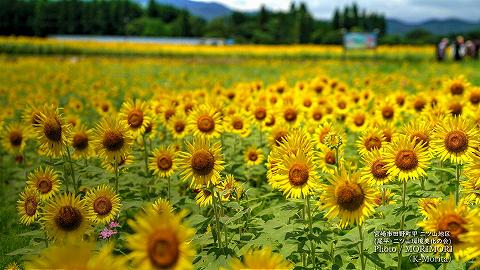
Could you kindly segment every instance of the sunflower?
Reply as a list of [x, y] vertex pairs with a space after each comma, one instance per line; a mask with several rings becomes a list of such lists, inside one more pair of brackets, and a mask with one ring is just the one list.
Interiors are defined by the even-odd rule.
[[166, 199], [162, 198], [158, 198], [152, 205], [152, 207], [157, 213], [161, 215], [164, 213], [173, 213], [174, 211], [174, 210], [170, 202]]
[[480, 265], [480, 217], [478, 209], [466, 225], [465, 228], [466, 232], [459, 235], [459, 240], [464, 243], [467, 251], [461, 254], [464, 260], [470, 260], [474, 259], [475, 261], [470, 267], [469, 269], [477, 269]]
[[474, 122], [463, 118], [455, 117], [450, 117], [445, 119], [442, 123], [437, 126], [432, 142], [432, 146], [437, 155], [439, 156], [442, 161], [449, 160], [453, 163], [458, 164], [463, 164], [471, 161], [475, 149], [474, 147], [479, 145], [479, 133]]
[[221, 198], [223, 201], [227, 201], [232, 198], [235, 199], [240, 199], [241, 196], [244, 190], [241, 184], [236, 180], [232, 174], [228, 174], [223, 180], [218, 188], [219, 190], [219, 196], [222, 195]]
[[119, 160], [118, 161], [112, 160], [102, 160], [101, 163], [102, 167], [106, 169], [108, 171], [115, 174], [115, 170], [121, 171], [122, 169], [126, 169], [128, 165], [132, 164], [134, 161], [134, 157], [132, 154], [128, 154], [125, 156], [121, 156]]
[[198, 192], [195, 198], [195, 202], [201, 207], [206, 207], [212, 205], [213, 199], [213, 194], [210, 190], [205, 188], [201, 188]]
[[315, 160], [322, 172], [326, 173], [331, 174], [335, 173], [337, 165], [337, 161], [339, 164], [343, 158], [340, 154], [343, 153], [343, 149], [338, 151], [339, 155], [338, 159], [336, 156], [336, 151], [331, 149], [325, 145], [321, 145], [321, 146], [318, 151], [314, 152], [316, 153], [316, 160]]
[[419, 179], [419, 178], [427, 175], [426, 172], [430, 161], [430, 157], [425, 147], [416, 143], [415, 141], [404, 135], [400, 135], [394, 139], [392, 143], [388, 145], [385, 151], [385, 162], [387, 163], [388, 173], [393, 177], [397, 177], [402, 181], [406, 181], [412, 179]]
[[20, 216], [20, 221], [22, 224], [29, 225], [37, 219], [39, 215], [39, 211], [40, 197], [37, 191], [33, 188], [27, 187], [20, 195], [20, 200], [17, 201], [17, 209]]
[[224, 164], [223, 158], [221, 152], [221, 142], [211, 143], [210, 140], [204, 137], [195, 137], [192, 143], [186, 142], [187, 152], [180, 152], [179, 155], [180, 161], [179, 166], [181, 170], [181, 176], [184, 182], [185, 181], [191, 180], [191, 186], [196, 187], [209, 186], [218, 184], [220, 181], [220, 173], [224, 168], [223, 164]]
[[315, 146], [320, 149], [321, 146], [324, 145], [326, 136], [329, 134], [335, 134], [339, 135], [342, 139], [344, 141], [346, 141], [346, 136], [344, 132], [339, 126], [335, 126], [332, 122], [328, 121], [323, 121], [323, 123], [318, 126], [315, 130], [312, 136]]
[[57, 243], [41, 251], [39, 255], [30, 258], [26, 264], [26, 269], [75, 269], [94, 270], [113, 269], [124, 270], [128, 269], [127, 264], [127, 258], [123, 256], [112, 256], [113, 244], [107, 244], [102, 247], [98, 253], [94, 252], [95, 248], [95, 242], [79, 241], [72, 241], [74, 240], [63, 243]]
[[469, 203], [472, 203], [476, 205], [480, 205], [480, 178], [477, 173], [477, 177], [467, 177], [467, 180], [463, 181], [460, 182], [461, 186], [463, 187], [462, 192], [465, 196], [465, 201]]
[[40, 122], [40, 118], [42, 110], [39, 106], [30, 105], [30, 103], [23, 112], [22, 115], [22, 119], [29, 127], [33, 128], [39, 124]]
[[215, 108], [210, 105], [206, 104], [201, 105], [196, 107], [189, 115], [187, 119], [187, 129], [192, 132], [194, 136], [203, 136], [207, 138], [214, 138], [219, 137], [223, 130], [221, 115]]
[[112, 161], [118, 161], [127, 156], [130, 151], [133, 140], [128, 129], [128, 126], [125, 121], [122, 121], [117, 118], [104, 118], [95, 128], [93, 144], [95, 150], [97, 154], [105, 160]]
[[467, 89], [469, 88], [470, 84], [465, 78], [465, 77], [461, 75], [456, 77], [445, 81], [444, 86], [446, 91], [450, 93], [453, 96], [462, 96]]
[[420, 120], [416, 121], [413, 121], [403, 127], [403, 133], [410, 138], [410, 140], [414, 141], [416, 145], [420, 145], [423, 146], [430, 151], [431, 147], [430, 143], [432, 139], [433, 135], [432, 134], [433, 128], [432, 124], [428, 121], [424, 120]]
[[175, 139], [183, 139], [187, 133], [187, 117], [184, 113], [180, 112], [176, 114], [175, 114], [168, 123], [167, 126], [171, 133]]
[[115, 192], [111, 187], [106, 185], [102, 185], [95, 188], [87, 193], [84, 200], [87, 208], [87, 218], [91, 220], [94, 224], [106, 224], [115, 219], [120, 211], [121, 205], [119, 196]]
[[368, 153], [375, 150], [380, 150], [385, 143], [385, 138], [382, 131], [377, 128], [370, 128], [372, 129], [368, 129], [363, 132], [361, 137], [357, 140], [357, 148], [361, 156], [365, 156]]
[[122, 106], [119, 114], [120, 118], [126, 122], [131, 133], [134, 138], [143, 135], [149, 124], [151, 120], [146, 103], [138, 100], [132, 101], [128, 100]]
[[192, 262], [194, 257], [195, 251], [190, 242], [195, 233], [195, 230], [182, 224], [180, 215], [166, 214], [167, 213], [160, 214], [155, 211], [147, 210], [147, 212], [138, 214], [134, 220], [129, 220], [128, 223], [135, 233], [126, 237], [127, 245], [132, 251], [129, 255], [134, 265], [135, 269], [169, 269], [173, 270], [188, 269], [193, 269]]
[[308, 149], [304, 149], [305, 152], [299, 151], [295, 154], [281, 156], [277, 163], [275, 172], [271, 181], [273, 186], [284, 192], [287, 198], [299, 198], [303, 196], [306, 196], [314, 192], [318, 187], [318, 182], [319, 180], [316, 173], [316, 167], [312, 156], [307, 154]]
[[253, 121], [252, 117], [250, 115], [240, 112], [233, 113], [235, 114], [225, 116], [223, 121], [226, 130], [232, 133], [240, 135], [243, 139], [249, 136], [251, 131], [250, 125]]
[[376, 205], [380, 206], [381, 205], [385, 205], [396, 204], [396, 200], [394, 199], [395, 195], [390, 189], [385, 188], [382, 192], [377, 193], [375, 200]]
[[393, 179], [392, 175], [388, 171], [387, 163], [385, 160], [385, 155], [382, 151], [376, 150], [372, 150], [374, 151], [370, 152], [363, 157], [364, 162], [364, 166], [361, 172], [362, 178], [372, 183], [378, 184], [380, 185], [388, 183]]
[[386, 99], [378, 103], [376, 107], [378, 108], [375, 112], [378, 118], [388, 122], [393, 121], [399, 117], [399, 111], [396, 104], [393, 100]]
[[50, 239], [57, 240], [75, 238], [81, 238], [90, 227], [87, 217], [87, 208], [84, 201], [72, 194], [63, 194], [52, 198], [47, 203], [43, 208], [44, 216], [42, 219], [44, 223], [44, 227]]
[[57, 157], [63, 154], [68, 142], [68, 139], [70, 135], [70, 125], [65, 124], [65, 121], [60, 113], [60, 109], [54, 109], [53, 107], [49, 107], [42, 111], [39, 115], [38, 124], [35, 125], [35, 129], [40, 143], [40, 150], [48, 156], [53, 157]]
[[278, 105], [278, 109], [277, 110], [276, 115], [281, 116], [282, 119], [284, 123], [292, 127], [296, 127], [301, 123], [303, 119], [302, 120], [303, 113], [300, 107], [293, 103], [292, 104], [285, 102], [282, 104]]
[[288, 261], [281, 255], [273, 252], [270, 247], [264, 247], [261, 249], [248, 251], [243, 257], [242, 261], [236, 258], [231, 261], [229, 269], [235, 270], [248, 269], [293, 269], [294, 265]]
[[367, 113], [362, 110], [356, 110], [349, 114], [349, 115], [347, 119], [348, 128], [355, 132], [362, 132], [369, 127], [369, 117]]
[[93, 155], [93, 150], [90, 143], [91, 141], [91, 130], [87, 129], [86, 127], [82, 125], [78, 125], [78, 126], [74, 128], [74, 130], [72, 134], [71, 144], [74, 150], [73, 154], [73, 158], [87, 158]]
[[20, 266], [15, 262], [11, 262], [13, 263], [8, 264], [5, 269], [6, 270], [21, 270]]
[[281, 124], [275, 125], [270, 131], [268, 139], [269, 145], [272, 147], [280, 145], [285, 139], [289, 133], [290, 131], [289, 127], [283, 124], [283, 120]]
[[173, 146], [169, 145], [168, 147], [162, 146], [154, 150], [152, 154], [154, 156], [149, 158], [149, 162], [148, 166], [151, 171], [156, 175], [162, 178], [167, 178], [174, 174], [177, 169], [177, 165], [176, 154], [175, 150]]
[[450, 198], [439, 203], [436, 208], [430, 208], [424, 220], [418, 223], [418, 226], [422, 227], [425, 231], [429, 232], [450, 231], [450, 238], [452, 242], [454, 253], [456, 257], [460, 257], [466, 252], [467, 246], [461, 238], [463, 236], [467, 233], [467, 224], [474, 218], [475, 214], [463, 201], [460, 201], [456, 207], [455, 202], [452, 196]]
[[480, 87], [472, 87], [468, 92], [468, 100], [472, 106], [478, 106], [480, 103]]
[[441, 201], [441, 199], [439, 198], [421, 198], [417, 201], [418, 207], [418, 208], [422, 214], [423, 215], [426, 217], [428, 216], [430, 212], [431, 212], [437, 208]]
[[366, 218], [374, 212], [375, 200], [378, 196], [378, 191], [374, 188], [365, 180], [361, 178], [359, 173], [348, 174], [344, 168], [343, 168], [338, 171], [338, 173], [329, 178], [330, 185], [325, 186], [325, 189], [320, 198], [319, 205], [322, 209], [328, 209], [326, 216], [327, 218], [332, 219], [336, 217], [340, 217], [340, 226], [344, 228], [351, 224], [362, 224]]
[[244, 152], [244, 160], [247, 165], [252, 166], [262, 164], [264, 159], [264, 155], [262, 149], [255, 146], [249, 146]]
[[44, 168], [38, 168], [34, 171], [29, 174], [27, 178], [27, 182], [26, 185], [38, 191], [41, 200], [47, 200], [51, 198], [56, 193], [60, 190], [61, 183], [59, 179], [59, 174], [50, 167], [46, 167]]
[[12, 123], [4, 126], [1, 135], [2, 139], [2, 143], [4, 147], [9, 153], [14, 154], [18, 154], [22, 153], [24, 148], [26, 144], [27, 137], [26, 130], [20, 123]]

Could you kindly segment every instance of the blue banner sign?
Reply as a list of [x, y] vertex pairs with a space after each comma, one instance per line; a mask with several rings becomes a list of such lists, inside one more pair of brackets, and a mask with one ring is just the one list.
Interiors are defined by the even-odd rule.
[[365, 33], [355, 32], [352, 32], [348, 33], [344, 33], [343, 38], [343, 44], [345, 49], [372, 49], [376, 48], [377, 44], [377, 34], [375, 33]]

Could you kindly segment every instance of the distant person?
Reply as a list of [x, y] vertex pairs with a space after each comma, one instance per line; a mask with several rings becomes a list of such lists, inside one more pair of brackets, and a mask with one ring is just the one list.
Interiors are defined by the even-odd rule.
[[449, 40], [446, 38], [442, 38], [440, 42], [437, 44], [436, 49], [436, 53], [437, 59], [438, 61], [442, 61], [445, 59], [446, 51], [449, 45]]
[[461, 61], [465, 55], [465, 47], [464, 40], [463, 36], [458, 36], [455, 41], [454, 43], [453, 50], [453, 56], [455, 61]]

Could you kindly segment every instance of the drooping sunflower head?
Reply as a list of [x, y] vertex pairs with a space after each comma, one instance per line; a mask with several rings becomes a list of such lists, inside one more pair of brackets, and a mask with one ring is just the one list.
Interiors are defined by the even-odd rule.
[[162, 146], [154, 150], [152, 154], [154, 156], [149, 158], [149, 163], [148, 165], [149, 169], [153, 171], [155, 175], [157, 175], [163, 178], [169, 177], [174, 174], [177, 169], [177, 163], [176, 152], [173, 146], [169, 145], [168, 147]]
[[362, 224], [366, 218], [374, 212], [375, 200], [378, 195], [378, 191], [370, 185], [367, 181], [360, 178], [359, 172], [350, 174], [343, 168], [329, 179], [330, 185], [325, 186], [325, 190], [320, 197], [320, 202], [319, 206], [323, 209], [327, 209], [326, 217], [332, 219], [336, 217], [340, 217], [340, 227], [346, 227], [351, 224]]
[[249, 146], [244, 152], [244, 160], [246, 163], [246, 164], [251, 166], [255, 165], [262, 164], [262, 163], [264, 159], [264, 155], [262, 149], [254, 146]]
[[393, 178], [391, 174], [388, 171], [387, 163], [384, 156], [385, 156], [384, 152], [378, 150], [374, 150], [363, 157], [364, 161], [364, 166], [361, 172], [362, 178], [372, 183], [380, 185], [390, 182]]
[[44, 216], [42, 219], [44, 223], [44, 227], [49, 237], [54, 240], [70, 239], [73, 238], [77, 239], [81, 238], [89, 228], [90, 224], [87, 218], [87, 208], [84, 201], [77, 197], [71, 194], [64, 194], [51, 198], [43, 208]]
[[187, 152], [180, 152], [179, 157], [180, 159], [179, 166], [181, 170], [181, 176], [184, 181], [191, 180], [191, 186], [196, 187], [209, 186], [218, 184], [220, 181], [220, 173], [224, 168], [223, 164], [224, 164], [223, 158], [221, 152], [221, 144], [218, 142], [213, 143], [208, 139], [202, 136], [203, 137], [195, 137], [192, 143], [186, 142]]
[[203, 104], [196, 107], [189, 115], [187, 121], [187, 129], [195, 135], [193, 136], [202, 136], [208, 138], [214, 138], [219, 137], [223, 130], [221, 115], [219, 111], [212, 106], [208, 104]]
[[23, 127], [21, 123], [11, 123], [3, 127], [1, 134], [2, 139], [2, 143], [4, 147], [9, 153], [14, 154], [18, 154], [22, 153], [26, 144], [28, 137], [27, 130]]
[[27, 178], [27, 186], [37, 190], [39, 196], [42, 200], [46, 200], [51, 198], [54, 194], [58, 192], [61, 184], [59, 178], [59, 174], [50, 167], [43, 168], [39, 168], [29, 174]]
[[442, 123], [437, 126], [432, 143], [433, 149], [442, 161], [449, 160], [453, 163], [458, 164], [463, 164], [471, 160], [475, 150], [474, 147], [479, 145], [480, 134], [474, 122], [463, 118], [455, 117], [450, 117], [445, 119]]
[[148, 107], [145, 102], [137, 100], [132, 101], [130, 100], [123, 104], [119, 115], [121, 119], [127, 123], [128, 127], [131, 132], [132, 136], [136, 138], [141, 135], [143, 135], [149, 124], [151, 120], [150, 113], [148, 110]]
[[413, 180], [426, 176], [426, 170], [430, 161], [430, 156], [424, 146], [416, 143], [415, 141], [404, 135], [400, 135], [389, 145], [385, 151], [385, 162], [387, 163], [388, 173], [393, 177], [398, 177], [398, 179], [402, 181]]
[[121, 205], [119, 196], [115, 192], [110, 186], [105, 185], [101, 185], [91, 190], [86, 194], [85, 198], [85, 202], [87, 209], [87, 216], [93, 223], [98, 224], [106, 224], [115, 219], [118, 214], [120, 210]]
[[362, 136], [358, 139], [357, 144], [357, 148], [361, 156], [365, 156], [368, 153], [375, 150], [380, 150], [385, 143], [385, 138], [382, 132], [382, 131], [377, 128], [370, 128], [372, 129], [365, 130], [362, 134]]
[[71, 127], [65, 121], [60, 113], [60, 109], [56, 109], [52, 107], [48, 107], [43, 110], [39, 115], [38, 124], [35, 125], [35, 128], [40, 145], [40, 150], [48, 156], [57, 157], [63, 154], [67, 145], [70, 134]]
[[37, 219], [39, 215], [40, 200], [40, 196], [34, 188], [28, 187], [20, 194], [20, 198], [17, 202], [17, 209], [20, 216], [20, 221], [22, 224], [29, 225]]
[[128, 126], [125, 121], [122, 121], [115, 117], [110, 118], [104, 118], [96, 127], [94, 133], [94, 141], [93, 139], [94, 148], [99, 155], [105, 160], [112, 161], [119, 161], [129, 153], [131, 149], [130, 149], [133, 142], [133, 139], [130, 133]]
[[91, 130], [87, 129], [85, 126], [81, 125], [77, 125], [74, 129], [72, 133], [71, 144], [74, 150], [73, 155], [74, 158], [86, 158], [90, 157], [93, 153], [93, 149], [91, 146], [91, 142], [92, 138], [91, 134]]
[[182, 224], [181, 220], [181, 216], [166, 213], [160, 214], [156, 211], [148, 210], [144, 213], [139, 213], [134, 220], [129, 220], [128, 223], [135, 233], [127, 236], [127, 246], [133, 251], [129, 254], [134, 266], [138, 269], [173, 269], [177, 270], [184, 269], [193, 269], [192, 262], [195, 252], [191, 244], [191, 239], [195, 233], [195, 230]]
[[248, 269], [293, 269], [294, 265], [279, 254], [273, 252], [270, 247], [264, 247], [257, 250], [251, 250], [243, 255], [243, 260], [236, 259], [236, 258], [231, 261], [229, 269], [235, 270]]

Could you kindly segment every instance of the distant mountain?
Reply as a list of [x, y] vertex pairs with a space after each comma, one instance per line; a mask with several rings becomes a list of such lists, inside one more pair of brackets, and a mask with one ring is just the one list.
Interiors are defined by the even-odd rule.
[[444, 20], [434, 19], [429, 20], [419, 23], [407, 23], [399, 20], [393, 19], [387, 19], [387, 34], [397, 34], [402, 35], [415, 29], [423, 29], [435, 34], [440, 35], [445, 35], [453, 33], [469, 32], [475, 30], [480, 30], [480, 21], [474, 22], [466, 21], [458, 19], [442, 19]]
[[[230, 15], [232, 12], [232, 10], [222, 4], [214, 2], [205, 2], [186, 0], [156, 0], [156, 3], [166, 5], [170, 5], [178, 8], [188, 10], [192, 14], [205, 19], [210, 20], [219, 17]], [[134, 1], [144, 6], [148, 4], [149, 0], [136, 0]]]

